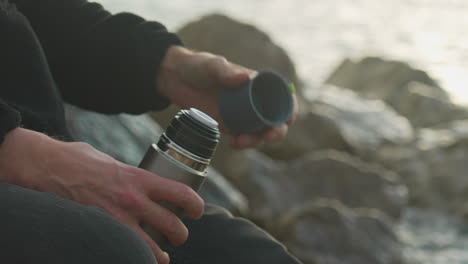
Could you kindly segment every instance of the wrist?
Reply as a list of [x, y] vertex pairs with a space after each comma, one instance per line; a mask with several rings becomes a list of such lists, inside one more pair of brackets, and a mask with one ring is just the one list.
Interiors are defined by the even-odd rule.
[[24, 178], [29, 177], [35, 177], [46, 171], [45, 160], [48, 155], [47, 149], [50, 147], [49, 142], [56, 141], [43, 134], [31, 130], [20, 128], [15, 128], [5, 135], [4, 141], [0, 147], [0, 180], [14, 184], [20, 185], [26, 187], [30, 187], [31, 182], [29, 182]]

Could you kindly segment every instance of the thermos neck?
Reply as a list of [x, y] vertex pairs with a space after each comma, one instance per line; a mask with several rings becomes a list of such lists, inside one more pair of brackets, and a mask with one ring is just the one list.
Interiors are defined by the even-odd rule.
[[182, 110], [175, 116], [157, 144], [158, 148], [166, 155], [183, 165], [200, 172], [205, 171], [209, 164], [220, 138], [220, 133], [217, 127], [217, 123], [207, 115], [193, 108], [189, 110]]
[[189, 152], [183, 148], [178, 145], [168, 138], [166, 134], [163, 134], [157, 144], [158, 147], [161, 152], [172, 159], [176, 162], [182, 165], [199, 172], [204, 172], [210, 163], [210, 159], [205, 159], [195, 155]]

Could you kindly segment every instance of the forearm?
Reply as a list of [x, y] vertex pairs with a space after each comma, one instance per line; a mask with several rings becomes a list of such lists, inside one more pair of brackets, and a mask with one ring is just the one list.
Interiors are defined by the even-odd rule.
[[162, 24], [155, 22], [149, 22], [135, 15], [126, 13], [112, 15], [98, 4], [80, 0], [12, 0], [31, 23], [45, 51], [53, 75], [65, 100], [73, 104], [96, 111], [107, 113], [117, 113], [121, 112], [140, 113], [150, 110], [157, 110], [166, 107], [168, 103], [157, 91], [155, 81], [156, 74], [169, 46], [181, 44], [180, 40], [174, 35], [168, 32]]

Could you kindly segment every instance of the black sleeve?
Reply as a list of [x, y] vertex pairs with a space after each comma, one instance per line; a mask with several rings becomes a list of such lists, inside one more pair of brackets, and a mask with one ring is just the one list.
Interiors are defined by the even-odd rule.
[[3, 143], [5, 135], [10, 131], [19, 126], [21, 121], [20, 113], [11, 107], [5, 102], [0, 99], [0, 144]]
[[172, 45], [181, 45], [181, 41], [176, 35], [169, 33], [163, 25], [157, 22], [149, 22], [135, 15], [127, 13], [112, 15], [97, 3], [90, 3], [85, 0], [9, 0], [28, 18], [38, 37], [46, 54], [52, 73], [65, 100], [78, 106], [105, 113], [141, 113], [150, 110], [157, 110], [165, 108], [170, 103], [156, 92], [156, 76], [160, 64], [165, 55], [167, 48]]

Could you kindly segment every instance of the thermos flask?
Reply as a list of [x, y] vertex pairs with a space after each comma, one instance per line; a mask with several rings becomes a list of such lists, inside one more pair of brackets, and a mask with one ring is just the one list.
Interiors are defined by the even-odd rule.
[[[208, 166], [213, 155], [220, 138], [220, 133], [218, 127], [218, 123], [206, 114], [196, 109], [180, 110], [173, 119], [166, 130], [161, 136], [158, 142], [150, 146], [139, 166], [141, 168], [163, 177], [183, 183], [198, 191], [206, 179]], [[143, 223], [142, 227], [161, 248], [167, 246], [167, 239], [159, 232], [151, 228]], [[183, 210], [163, 201], [159, 203], [174, 213], [180, 218], [183, 216]]]

